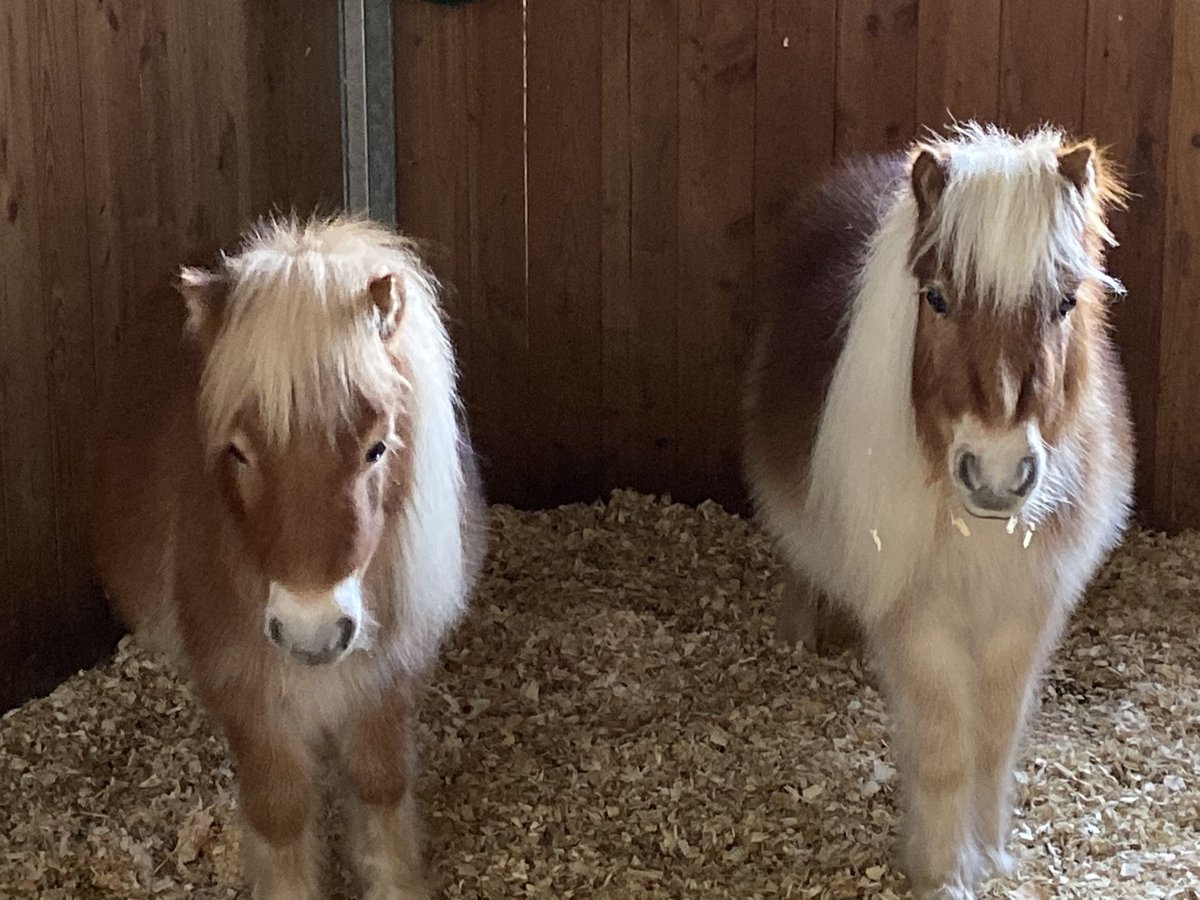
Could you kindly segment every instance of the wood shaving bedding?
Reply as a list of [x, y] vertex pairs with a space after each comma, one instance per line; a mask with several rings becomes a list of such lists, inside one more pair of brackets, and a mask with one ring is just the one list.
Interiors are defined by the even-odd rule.
[[[783, 586], [768, 544], [757, 528], [709, 503], [691, 508], [619, 491], [607, 503], [531, 513], [495, 507], [492, 552], [472, 613], [447, 647], [423, 703], [421, 804], [439, 891], [449, 898], [842, 898], [907, 896], [894, 862], [896, 772], [887, 745], [884, 711], [871, 674], [853, 654], [826, 660], [771, 642], [775, 611]], [[1198, 898], [1200, 872], [1200, 537], [1138, 533], [1107, 564], [1054, 659], [1019, 775], [1019, 812], [1012, 844], [1018, 875], [986, 886], [987, 897]], [[233, 772], [224, 742], [170, 670], [125, 641], [113, 659], [0, 720], [0, 898], [248, 898], [240, 880]], [[339, 855], [334, 897], [357, 895]]]

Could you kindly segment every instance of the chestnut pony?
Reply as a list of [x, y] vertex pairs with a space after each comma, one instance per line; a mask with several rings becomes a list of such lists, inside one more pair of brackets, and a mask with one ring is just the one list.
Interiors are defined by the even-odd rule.
[[745, 399], [745, 465], [756, 508], [790, 573], [786, 617], [810, 644], [829, 634], [862, 638], [879, 673], [890, 712], [902, 786], [904, 865], [919, 897], [971, 897], [986, 869], [1006, 870], [1012, 771], [1040, 674], [1072, 608], [1124, 527], [1130, 502], [1133, 453], [1125, 385], [1106, 326], [1105, 294], [1121, 288], [1103, 269], [1107, 211], [1125, 192], [1092, 142], [1074, 143], [1049, 126], [1020, 137], [968, 122], [901, 153], [844, 165], [818, 191], [799, 222], [771, 316], [760, 337]]
[[485, 513], [472, 454], [458, 411], [454, 359], [440, 313], [436, 282], [407, 240], [368, 222], [337, 220], [263, 223], [212, 271], [188, 268], [180, 275], [189, 342], [179, 333], [145, 328], [128, 355], [99, 442], [91, 529], [102, 580], [121, 618], [153, 647], [175, 656], [226, 734], [236, 760], [248, 873], [256, 899], [323, 897], [315, 829], [320, 765], [335, 759], [348, 795], [366, 896], [380, 900], [428, 896], [414, 808], [412, 722], [417, 681], [435, 659], [440, 641], [463, 611], [483, 554]]

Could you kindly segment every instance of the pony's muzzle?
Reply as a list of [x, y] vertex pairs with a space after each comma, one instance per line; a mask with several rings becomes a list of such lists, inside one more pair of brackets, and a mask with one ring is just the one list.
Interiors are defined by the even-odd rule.
[[1011, 448], [993, 448], [991, 452], [978, 453], [965, 447], [956, 448], [953, 459], [953, 477], [967, 511], [977, 517], [1008, 518], [1019, 513], [1039, 483], [1041, 472], [1041, 465], [1037, 453], [1026, 444], [1013, 453]]
[[338, 662], [350, 653], [361, 628], [362, 614], [361, 590], [357, 578], [349, 578], [326, 591], [295, 591], [277, 583], [272, 583], [265, 618], [264, 630], [270, 641], [295, 661], [307, 665], [320, 665]]

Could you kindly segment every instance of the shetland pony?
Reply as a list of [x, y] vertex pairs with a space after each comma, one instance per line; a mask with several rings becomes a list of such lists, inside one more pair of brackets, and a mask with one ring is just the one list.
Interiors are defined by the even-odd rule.
[[332, 758], [343, 777], [357, 840], [356, 859], [372, 900], [427, 897], [413, 797], [413, 715], [417, 681], [434, 660], [440, 641], [462, 613], [482, 561], [485, 513], [472, 454], [459, 414], [453, 354], [442, 322], [435, 280], [407, 240], [366, 222], [336, 220], [263, 223], [212, 270], [184, 268], [180, 280], [190, 341], [164, 339], [163, 327], [141, 329], [99, 439], [91, 527], [100, 576], [122, 620], [153, 647], [177, 657], [207, 709], [224, 729], [236, 761], [248, 876], [256, 899], [323, 897], [314, 828], [319, 768]]
[[755, 507], [789, 571], [788, 614], [811, 643], [824, 635], [860, 633], [878, 671], [889, 707], [902, 784], [904, 865], [918, 896], [971, 897], [985, 870], [1007, 871], [1012, 769], [1040, 673], [1088, 579], [1123, 532], [1131, 497], [1132, 449], [1125, 384], [1107, 330], [1104, 295], [1121, 287], [1103, 268], [1103, 245], [1114, 243], [1105, 215], [1125, 192], [1092, 142], [1073, 143], [1049, 126], [1020, 138], [970, 122], [898, 153], [842, 166], [817, 192], [798, 225], [777, 301], [759, 337], [745, 392], [745, 467]]

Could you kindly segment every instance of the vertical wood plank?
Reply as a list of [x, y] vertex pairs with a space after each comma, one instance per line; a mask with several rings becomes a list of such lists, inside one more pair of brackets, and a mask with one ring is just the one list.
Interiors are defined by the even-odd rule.
[[[237, 236], [255, 214], [255, 193], [264, 189], [267, 179], [255, 173], [271, 171], [275, 166], [255, 166], [270, 151], [285, 170], [286, 151], [280, 134], [256, 133], [251, 124], [250, 97], [266, 93], [262, 81], [251, 81], [250, 70], [272, 46], [272, 39], [250, 27], [246, 17], [248, 6], [233, 0], [214, 0], [201, 4], [167, 4], [161, 12], [166, 44], [167, 98], [165, 150], [171, 154], [172, 214], [180, 226], [172, 251], [176, 260], [198, 254], [208, 255]], [[287, 60], [277, 55], [274, 65], [285, 69]], [[208, 35], [208, 41], [195, 42], [194, 34]], [[297, 4], [298, 22], [305, 4]]]
[[630, 0], [630, 229], [631, 296], [638, 317], [633, 327], [632, 344], [638, 392], [633, 409], [634, 429], [639, 438], [631, 453], [638, 480], [632, 484], [650, 491], [670, 491], [677, 474], [679, 386], [678, 381], [678, 334], [679, 93], [679, 0]]
[[294, 210], [300, 216], [331, 213], [341, 206], [342, 165], [341, 106], [340, 80], [333, 74], [340, 71], [339, 30], [339, 4], [316, 0], [257, 0], [253, 3], [238, 3], [232, 18], [244, 17], [248, 92], [243, 100], [250, 117], [252, 147], [271, 150], [272, 166], [250, 166], [246, 170], [264, 183], [255, 185], [250, 205], [257, 210], [274, 201], [285, 211]]
[[919, 10], [917, 63], [917, 125], [939, 129], [953, 120], [993, 120], [997, 115], [999, 100], [999, 75], [1001, 0], [974, 0], [970, 4], [951, 0], [921, 0]]
[[169, 277], [171, 263], [178, 255], [178, 234], [183, 230], [177, 215], [168, 51], [168, 31], [165, 6], [132, 0], [104, 0], [92, 3], [78, 3], [81, 69], [90, 75], [82, 81], [83, 107], [91, 112], [84, 120], [84, 165], [87, 185], [90, 272], [98, 379], [102, 391], [111, 380], [130, 326], [138, 320], [138, 300], [153, 282]]
[[467, 7], [442, 6], [418, 0], [398, 0], [393, 7], [396, 67], [395, 95], [397, 126], [397, 215], [399, 227], [424, 243], [431, 263], [445, 287], [451, 334], [462, 357], [474, 360], [467, 304], [472, 292], [469, 140], [466, 82], [467, 54], [466, 37]]
[[533, 1], [527, 7], [528, 94], [527, 147], [528, 185], [528, 261], [531, 364], [530, 404], [535, 438], [530, 454], [530, 502], [542, 505], [569, 499], [591, 499], [599, 493], [602, 473], [601, 302], [601, 96], [602, 0], [577, 0], [571, 4]]
[[740, 502], [739, 423], [739, 389], [755, 320], [754, 275], [754, 176], [755, 76], [757, 21], [732, 5], [685, 0], [680, 4], [678, 345], [679, 385], [678, 457], [681, 500], [696, 501], [709, 497], [728, 504]]
[[96, 394], [92, 308], [88, 275], [88, 241], [84, 174], [79, 162], [83, 154], [81, 96], [76, 14], [74, 4], [37, 4], [35, 46], [37, 51], [34, 151], [39, 166], [36, 204], [37, 228], [40, 234], [41, 301], [46, 319], [51, 424], [57, 543], [58, 594], [53, 609], [67, 628], [83, 623], [92, 612], [82, 601], [91, 580], [83, 524], [83, 500], [86, 490], [85, 447], [91, 436]]
[[836, 130], [835, 75], [837, 37], [835, 5], [819, 0], [759, 0], [757, 55], [755, 146], [755, 289], [760, 309], [778, 289], [777, 277], [795, 206], [827, 171], [833, 159]]
[[838, 0], [837, 103], [837, 151], [838, 155], [899, 149], [913, 137], [915, 130], [915, 112], [918, 6], [916, 0]]
[[602, 478], [605, 485], [635, 484], [639, 478], [634, 456], [645, 434], [638, 432], [639, 418], [636, 414], [639, 386], [635, 352], [632, 345], [638, 325], [637, 304], [632, 287], [631, 233], [632, 173], [631, 143], [635, 129], [631, 120], [631, 64], [632, 44], [630, 0], [606, 0], [602, 10], [601, 118], [602, 212], [601, 216], [602, 380], [604, 457]]
[[1075, 133], [1081, 128], [1085, 77], [1087, 18], [1087, 0], [1057, 0], [1049, 4], [1041, 0], [1004, 0], [1001, 30], [1001, 78], [1000, 117], [1004, 125], [1015, 130], [1022, 130], [1048, 122]]
[[674, 485], [676, 444], [676, 285], [678, 160], [678, 0], [630, 0], [605, 6], [603, 105], [604, 136], [603, 347], [605, 485], [615, 487], [631, 487], [650, 492], [669, 492]]
[[[524, 14], [520, 0], [508, 0], [467, 6], [470, 55], [468, 66], [471, 252], [469, 319], [472, 354], [459, 347], [469, 425], [482, 457], [489, 498], [495, 502], [520, 503], [528, 478], [526, 442], [529, 434], [529, 342], [525, 269], [526, 263], [524, 99]], [[401, 131], [409, 124], [399, 120]]]
[[1121, 244], [1110, 254], [1109, 267], [1123, 282], [1129, 294], [1113, 304], [1113, 319], [1131, 391], [1133, 416], [1138, 447], [1137, 467], [1138, 507], [1145, 514], [1154, 506], [1155, 428], [1160, 341], [1167, 135], [1171, 87], [1171, 3], [1167, 0], [1091, 0], [1088, 18], [1087, 88], [1082, 130], [1110, 149], [1109, 153], [1124, 170], [1133, 196], [1128, 210], [1115, 212], [1111, 226]]
[[43, 649], [26, 643], [38, 636], [23, 619], [27, 616], [42, 624], [39, 609], [63, 611], [58, 591], [54, 479], [55, 461], [48, 359], [52, 351], [50, 325], [44, 304], [46, 291], [41, 262], [44, 254], [53, 253], [40, 229], [44, 169], [37, 151], [45, 142], [43, 107], [47, 99], [43, 86], [47, 79], [38, 2], [6, 3], [0, 13], [0, 38], [6, 51], [0, 57], [0, 408], [4, 469], [0, 472], [5, 508], [5, 579], [0, 601], [0, 636], [14, 657], [3, 673], [6, 683], [0, 685], [6, 695], [12, 689], [8, 681], [28, 666], [27, 659]]
[[1155, 479], [1158, 502], [1156, 520], [1170, 529], [1193, 526], [1200, 522], [1200, 399], [1194, 387], [1200, 380], [1200, 320], [1195, 299], [1200, 295], [1200, 70], [1195, 63], [1200, 57], [1200, 6], [1190, 2], [1173, 3], [1173, 32], [1172, 77], [1167, 156], [1161, 359], [1160, 365]]

